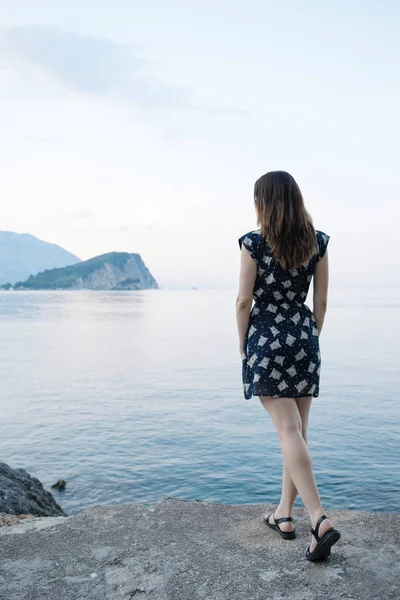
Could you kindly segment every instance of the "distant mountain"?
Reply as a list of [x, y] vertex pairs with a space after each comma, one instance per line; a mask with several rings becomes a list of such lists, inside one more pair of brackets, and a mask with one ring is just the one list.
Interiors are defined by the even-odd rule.
[[9, 283], [13, 284], [17, 281], [26, 279], [30, 275], [34, 275], [46, 269], [65, 266], [80, 262], [79, 258], [57, 245], [45, 242], [29, 234], [21, 234], [5, 231], [0, 231], [0, 284]]
[[122, 290], [137, 290], [151, 288], [158, 288], [158, 284], [145, 265], [140, 255], [127, 253], [111, 252], [77, 264], [57, 269], [46, 270], [34, 276], [30, 276], [26, 281], [16, 283], [13, 289], [47, 290], [62, 289]]

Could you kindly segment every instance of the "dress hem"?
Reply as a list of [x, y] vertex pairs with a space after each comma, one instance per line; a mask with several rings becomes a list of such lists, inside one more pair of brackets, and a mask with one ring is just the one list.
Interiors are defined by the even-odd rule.
[[310, 397], [317, 398], [321, 395], [317, 394], [303, 394], [295, 396], [290, 396], [283, 394], [279, 395], [259, 394], [253, 394], [252, 396], [248, 397], [244, 397], [245, 402], [246, 401], [250, 400], [255, 397], [260, 398], [260, 396], [265, 396], [275, 398], [294, 398]]

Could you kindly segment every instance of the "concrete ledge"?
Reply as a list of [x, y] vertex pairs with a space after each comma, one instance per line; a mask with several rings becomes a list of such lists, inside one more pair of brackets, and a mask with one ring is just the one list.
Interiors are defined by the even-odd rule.
[[344, 599], [348, 600], [395, 599], [400, 598], [400, 515], [338, 510], [325, 510], [342, 534], [341, 540], [333, 547], [331, 556], [323, 563], [309, 563], [305, 558], [305, 552], [310, 540], [310, 525], [304, 508], [295, 508], [294, 515], [298, 535], [295, 540], [284, 540], [262, 523], [263, 512], [275, 507], [262, 504], [228, 505], [163, 497], [150, 507], [134, 504], [93, 507], [74, 516], [25, 519], [18, 524], [0, 528], [0, 598], [7, 600], [132, 600], [273, 600], [313, 600]]

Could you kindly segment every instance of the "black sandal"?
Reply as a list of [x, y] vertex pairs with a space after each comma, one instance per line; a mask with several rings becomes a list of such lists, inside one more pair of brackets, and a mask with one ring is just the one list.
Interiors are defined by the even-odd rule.
[[306, 558], [310, 561], [315, 561], [324, 559], [331, 554], [331, 546], [337, 542], [340, 539], [341, 535], [339, 531], [335, 529], [330, 530], [321, 537], [318, 534], [319, 527], [323, 520], [327, 519], [326, 515], [322, 515], [319, 519], [316, 525], [315, 529], [311, 528], [311, 532], [314, 536], [317, 541], [317, 544], [312, 552], [310, 554], [310, 545], [306, 551]]
[[282, 538], [287, 539], [293, 539], [297, 536], [294, 528], [293, 531], [289, 532], [284, 532], [279, 528], [278, 524], [282, 522], [290, 521], [294, 521], [292, 517], [285, 517], [277, 519], [275, 519], [275, 514], [273, 513], [275, 524], [269, 523], [269, 519], [271, 515], [267, 515], [269, 516], [263, 518], [264, 523], [270, 528], [275, 530], [280, 534]]

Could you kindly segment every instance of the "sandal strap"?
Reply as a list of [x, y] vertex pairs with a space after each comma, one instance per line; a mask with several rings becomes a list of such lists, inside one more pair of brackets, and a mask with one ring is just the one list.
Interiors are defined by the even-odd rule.
[[291, 517], [285, 517], [277, 519], [275, 517], [275, 510], [268, 518], [267, 516], [267, 521], [272, 525], [270, 522], [270, 516], [273, 516], [274, 520], [274, 524], [276, 528], [280, 530], [278, 531], [282, 531], [279, 526], [279, 523], [287, 521], [293, 521], [293, 518]]
[[282, 518], [276, 519], [274, 518], [276, 524], [283, 522], [289, 521], [293, 521], [293, 518], [291, 517], [284, 517]]
[[316, 524], [315, 529], [311, 528], [311, 532], [314, 536], [316, 538], [317, 542], [319, 542], [321, 538], [320, 537], [318, 534], [319, 527], [323, 520], [327, 519], [326, 515], [323, 514], [318, 520]]

